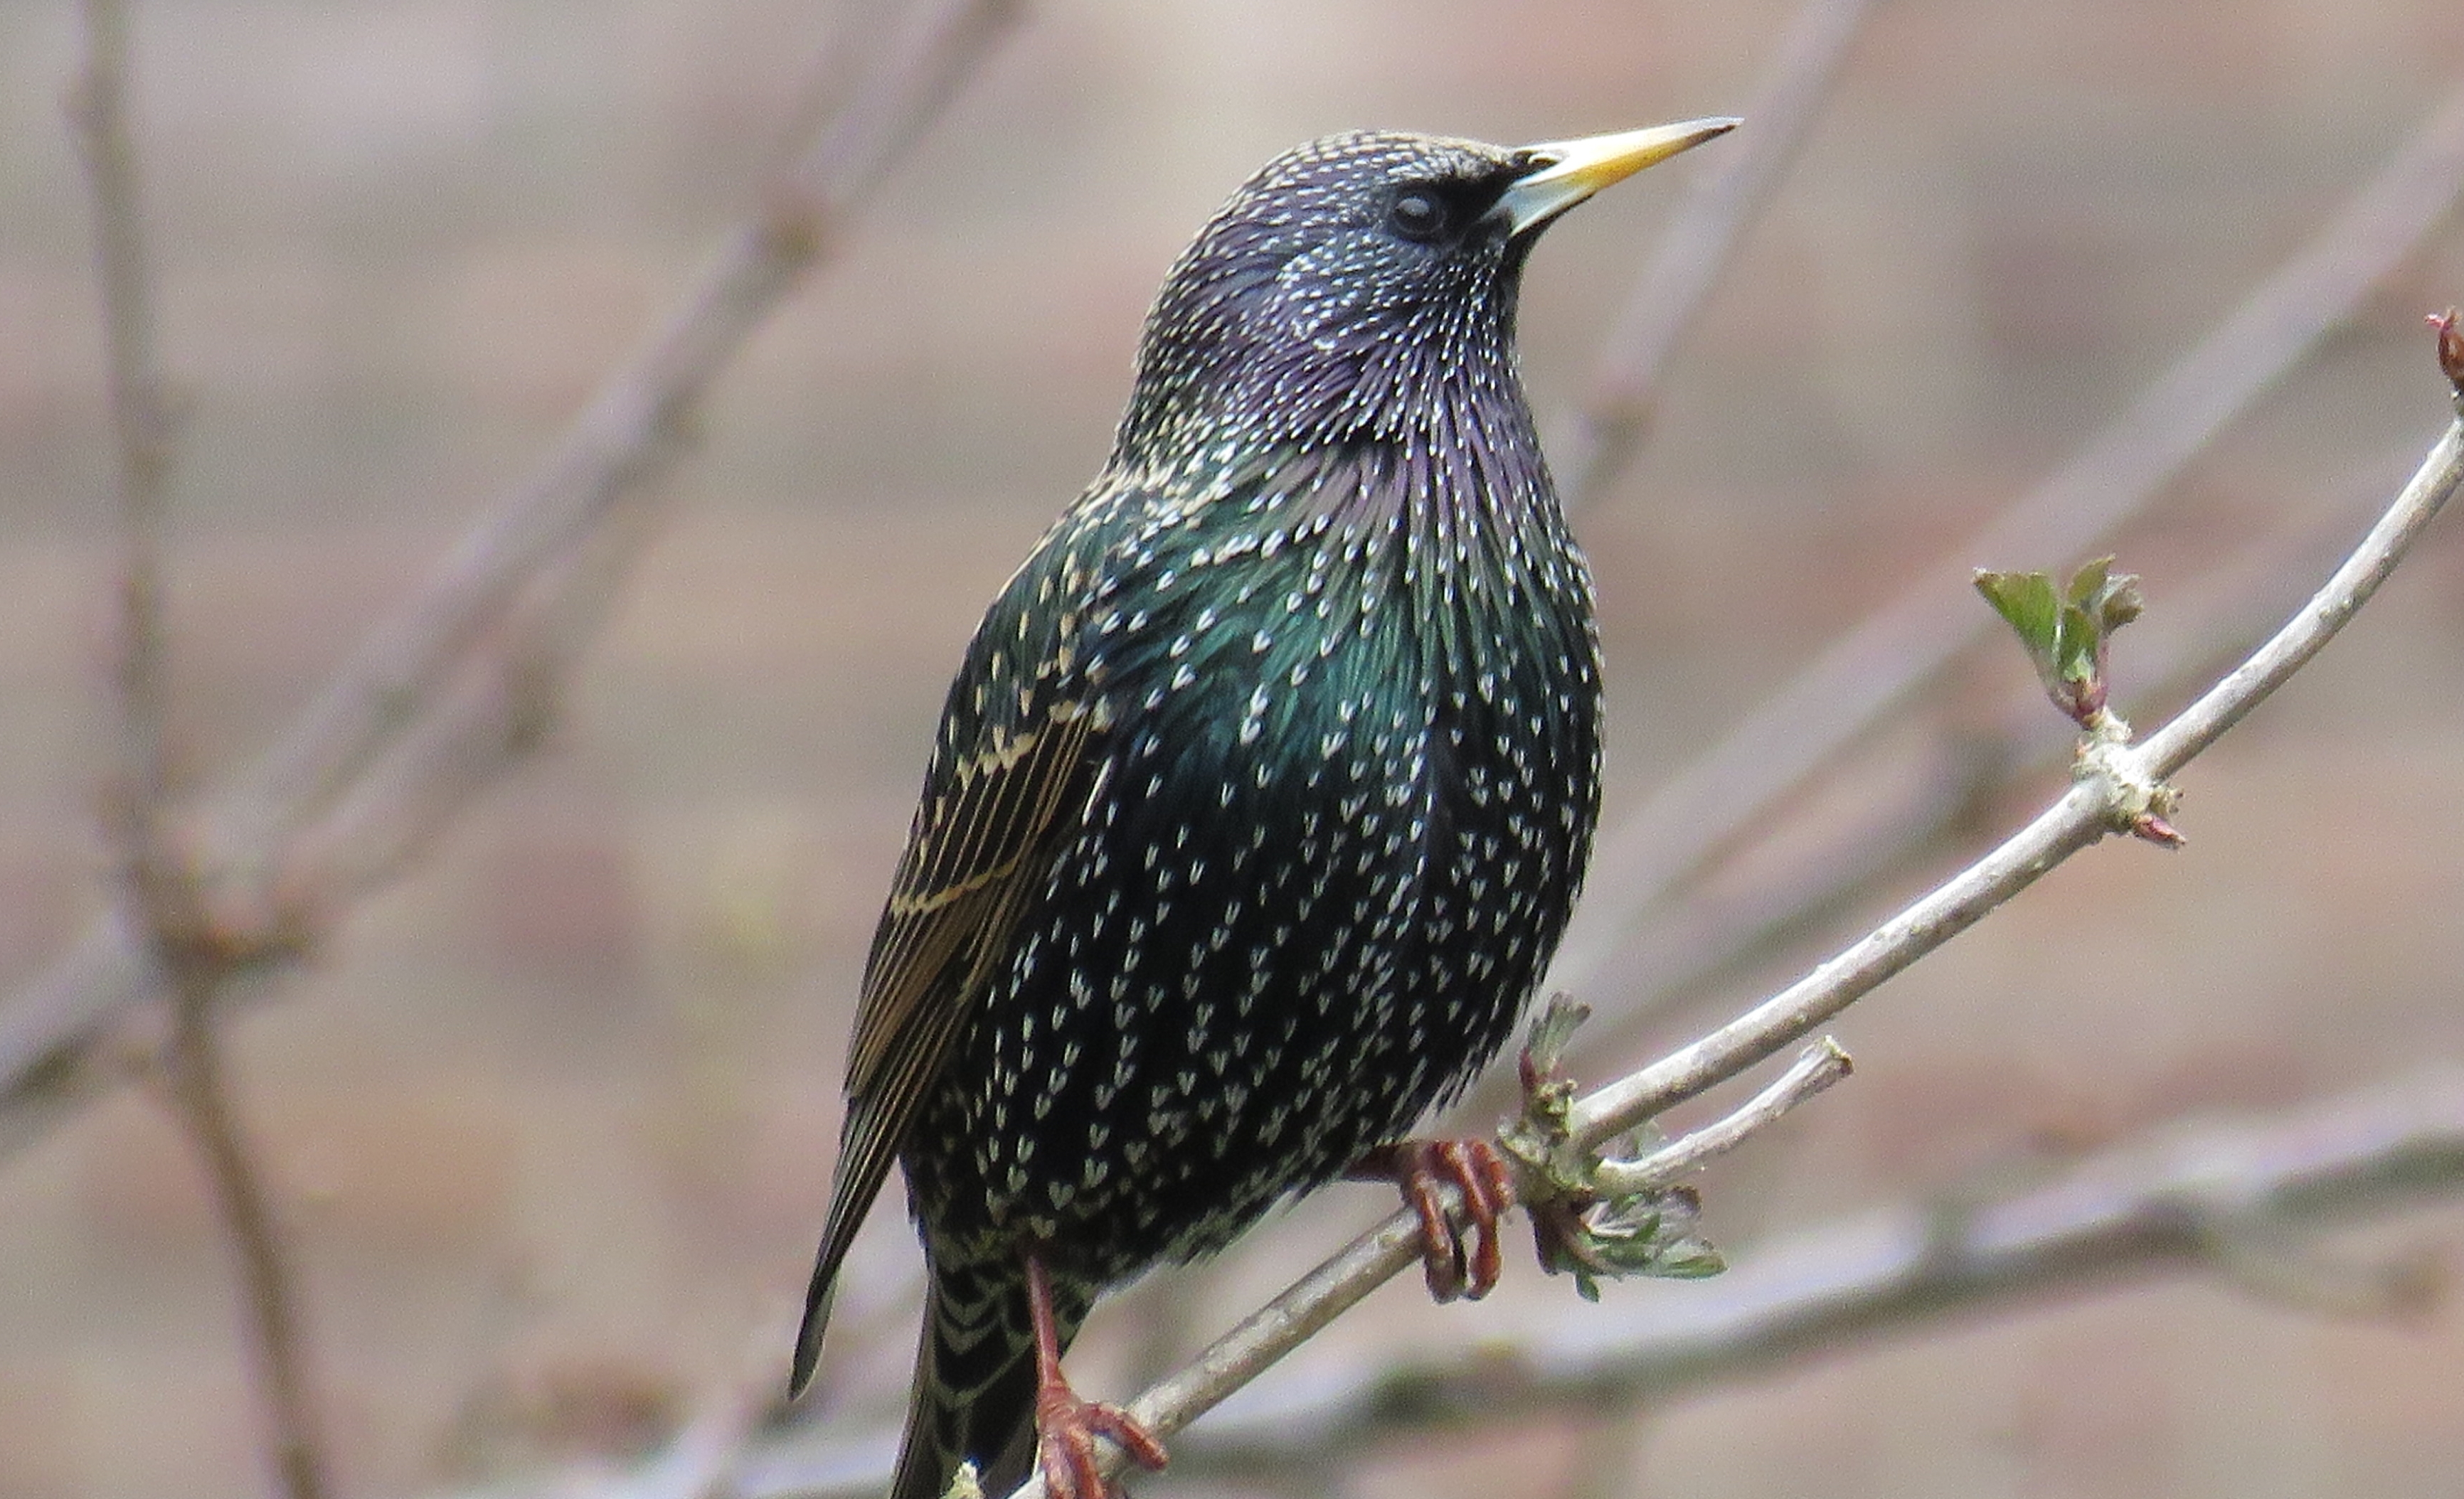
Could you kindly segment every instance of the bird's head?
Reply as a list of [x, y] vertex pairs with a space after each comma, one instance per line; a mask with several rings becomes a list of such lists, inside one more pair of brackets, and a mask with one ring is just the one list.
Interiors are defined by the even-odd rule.
[[1289, 151], [1262, 169], [1210, 221], [1175, 265], [1146, 323], [1133, 396], [1119, 435], [1120, 457], [1135, 463], [1219, 444], [1396, 439], [1456, 416], [1445, 402], [1501, 399], [1524, 416], [1512, 358], [1512, 323], [1521, 266], [1537, 233], [1559, 214], [1609, 185], [1734, 127], [1723, 118], [1518, 148], [1404, 133], [1358, 132], [1324, 138]]

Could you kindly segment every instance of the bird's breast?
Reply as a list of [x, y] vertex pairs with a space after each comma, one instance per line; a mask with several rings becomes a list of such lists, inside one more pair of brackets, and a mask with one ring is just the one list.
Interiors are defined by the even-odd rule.
[[1120, 1265], [1220, 1244], [1285, 1192], [1324, 1181], [1460, 1087], [1505, 1041], [1570, 912], [1596, 814], [1598, 681], [1587, 578], [1562, 533], [1505, 540], [1319, 507], [1155, 526], [1116, 551], [1077, 642], [1104, 726], [1095, 787], [1053, 859], [961, 1050], [968, 1115], [952, 1133], [970, 1141], [980, 1182], [989, 1221], [1042, 1238], [1102, 1215], [1120, 1236]]

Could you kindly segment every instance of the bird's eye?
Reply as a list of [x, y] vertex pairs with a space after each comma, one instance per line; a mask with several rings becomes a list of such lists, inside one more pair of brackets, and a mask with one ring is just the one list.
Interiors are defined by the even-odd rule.
[[1392, 202], [1389, 211], [1389, 224], [1402, 237], [1417, 241], [1425, 241], [1437, 238], [1448, 228], [1450, 214], [1446, 203], [1437, 194], [1428, 190], [1416, 188], [1402, 191]]

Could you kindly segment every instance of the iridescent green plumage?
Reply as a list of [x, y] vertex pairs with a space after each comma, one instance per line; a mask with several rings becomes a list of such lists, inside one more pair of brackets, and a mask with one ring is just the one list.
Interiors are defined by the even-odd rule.
[[1102, 1291], [1152, 1266], [1219, 1249], [1283, 1197], [1328, 1182], [1462, 1087], [1507, 1040], [1570, 914], [1597, 813], [1599, 673], [1589, 581], [1551, 489], [1512, 358], [1515, 285], [1536, 227], [1602, 182], [1717, 131], [1702, 127], [1584, 158], [1588, 143], [1519, 151], [1402, 134], [1335, 136], [1280, 158], [1236, 195], [1177, 264], [1148, 322], [1133, 397], [1105, 472], [1047, 534], [987, 612], [951, 690], [916, 819], [867, 968], [837, 1184], [796, 1373], [809, 1375], [840, 1259], [894, 1156], [903, 1162], [935, 1281], [896, 1494], [936, 1495], [961, 1455], [986, 1463], [991, 1492], [1024, 1472], [1038, 1382], [1024, 1265], [1049, 1274], [1058, 1344]]

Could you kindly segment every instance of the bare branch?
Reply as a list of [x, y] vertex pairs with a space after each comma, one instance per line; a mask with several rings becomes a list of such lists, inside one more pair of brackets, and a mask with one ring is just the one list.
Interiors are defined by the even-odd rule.
[[[859, 36], [853, 62], [824, 69], [825, 83], [845, 95], [837, 109], [813, 110], [758, 213], [735, 232], [683, 305], [632, 363], [607, 380], [546, 467], [469, 532], [422, 597], [377, 632], [259, 763], [202, 811], [195, 866], [209, 871], [208, 925], [234, 971], [278, 965], [296, 955], [308, 933], [419, 846], [518, 746], [504, 706], [546, 702], [550, 682], [534, 675], [513, 699], [485, 690], [546, 664], [560, 677], [572, 641], [586, 634], [622, 555], [580, 561], [684, 445], [688, 411], [761, 319], [825, 253], [902, 148], [925, 127], [1015, 17], [1018, 0], [931, 0], [904, 10], [885, 34]], [[115, 907], [0, 1011], [0, 1148], [32, 1138], [73, 1104], [126, 1073], [115, 1037], [139, 1009], [172, 992], [172, 976], [132, 913]], [[369, 798], [379, 782], [400, 800], [384, 806]]]
[[[1314, 1370], [1246, 1393], [1174, 1444], [1175, 1471], [1193, 1477], [1329, 1462], [1375, 1441], [1433, 1429], [1473, 1427], [1541, 1411], [1611, 1410], [1675, 1399], [1815, 1353], [1837, 1353], [1855, 1336], [1914, 1336], [1954, 1314], [2000, 1307], [2050, 1292], [2119, 1285], [2158, 1271], [2208, 1271], [2247, 1287], [2242, 1248], [2255, 1236], [2327, 1229], [2427, 1197], [2464, 1194], [2464, 1075], [2449, 1071], [2319, 1103], [2273, 1119], [2180, 1124], [2080, 1161], [2007, 1196], [1923, 1200], [1802, 1232], [1747, 1254], [1726, 1276], [1661, 1293], [1621, 1296], [1546, 1318], [1518, 1343], [1399, 1365], [1375, 1360]], [[2387, 1314], [2419, 1305], [2420, 1277], [2403, 1273], [2342, 1306], [2362, 1314]]]
[[1857, 999], [1967, 927], [2069, 856], [2143, 812], [2168, 777], [2275, 690], [2324, 645], [2369, 597], [2464, 479], [2464, 421], [2452, 424], [2395, 502], [2330, 579], [2275, 637], [2141, 747], [2117, 749], [2096, 760], [2083, 753], [2079, 778], [2066, 794], [2026, 828], [1811, 974], [1714, 1032], [1588, 1097], [1574, 1109], [1573, 1134], [1584, 1144], [1597, 1144], [1741, 1073], [1826, 1023]]
[[208, 985], [177, 1001], [167, 1074], [176, 1114], [198, 1152], [236, 1260], [250, 1358], [261, 1402], [266, 1446], [285, 1499], [319, 1499], [329, 1491], [314, 1387], [298, 1325], [293, 1273], [251, 1147], [231, 1105]]
[[1016, 11], [1016, 0], [942, 0], [910, 9], [884, 35], [858, 39], [871, 51], [844, 107], [819, 122], [814, 138], [769, 185], [761, 213], [737, 228], [681, 305], [630, 365], [608, 380], [543, 470], [465, 537], [414, 607], [375, 633], [319, 699], [250, 773], [218, 802], [214, 820], [226, 858], [246, 869], [249, 856], [278, 853], [304, 820], [322, 810], [370, 760], [394, 741], [406, 717], [502, 616], [518, 591], [555, 555], [580, 543], [616, 504], [663, 473], [683, 446], [690, 407], [815, 260], [834, 247], [846, 223], [901, 152], [936, 115]]
[[[1843, 915], [1888, 881], [1908, 877], [1953, 851], [1984, 846], [1990, 832], [1983, 821], [1997, 801], [2017, 787], [2050, 773], [2076, 747], [2034, 683], [2022, 679], [1975, 723], [1943, 727], [1912, 770], [1906, 761], [1841, 796], [1859, 811], [1816, 849], [1797, 854], [1774, 881], [1717, 898], [1690, 888], [1643, 923], [1617, 967], [1637, 977], [1610, 991], [1611, 1018], [1587, 1032], [1587, 1048], [1594, 1055], [1623, 1055], [1666, 1009]], [[2251, 650], [2284, 615], [2292, 577], [2318, 575], [2343, 554], [2353, 523], [2343, 503], [2324, 514], [2298, 516], [2183, 585], [2167, 589], [2163, 608], [2134, 627], [2128, 664], [2142, 700], [2166, 700], [2213, 679]], [[1510, 1082], [1485, 1084], [1469, 1110], [1509, 1108]]]
[[129, 117], [126, 17], [118, 0], [87, 0], [81, 9], [87, 42], [83, 71], [71, 98], [71, 117], [93, 203], [110, 414], [117, 445], [120, 562], [117, 657], [113, 675], [119, 759], [105, 797], [112, 844], [122, 859], [122, 883], [142, 907], [156, 908], [162, 817], [170, 795], [167, 738], [167, 642], [164, 618], [164, 559], [172, 424], [157, 358], [153, 283], [144, 240], [138, 164]]
[[1750, 123], [1716, 168], [1692, 178], [1684, 200], [1603, 343], [1582, 408], [1551, 442], [1551, 466], [1569, 508], [1589, 507], [1612, 489], [1655, 414], [1661, 380], [1678, 346], [1730, 261], [1734, 249], [1801, 149], [1850, 46], [1872, 7], [1872, 0], [1808, 0], [1781, 46], [1779, 60], [1743, 117]]
[[1595, 1185], [1604, 1196], [1635, 1195], [1667, 1184], [1732, 1150], [1849, 1075], [1853, 1067], [1848, 1054], [1828, 1037], [1806, 1050], [1782, 1075], [1731, 1113], [1690, 1132], [1641, 1158], [1631, 1162], [1603, 1162], [1595, 1172]]
[[2459, 416], [2394, 504], [2321, 590], [2268, 643], [2130, 753], [2129, 772], [2154, 781], [2171, 775], [2241, 720], [2317, 655], [2386, 580], [2464, 478], [2464, 392], [2458, 392]]
[[86, 60], [72, 110], [94, 201], [110, 398], [120, 467], [119, 656], [113, 678], [119, 746], [116, 784], [106, 792], [112, 843], [121, 858], [123, 899], [142, 923], [145, 945], [178, 976], [167, 1073], [176, 1118], [197, 1150], [237, 1262], [248, 1342], [271, 1469], [287, 1499], [322, 1499], [325, 1465], [284, 1249], [251, 1152], [231, 1107], [214, 1030], [213, 1001], [225, 975], [220, 956], [201, 936], [200, 906], [188, 866], [167, 838], [172, 790], [168, 728], [168, 640], [164, 598], [170, 423], [156, 355], [152, 282], [144, 247], [137, 156], [127, 98], [128, 26], [119, 0], [85, 0]]
[[[2464, 1075], [2447, 1070], [2255, 1119], [2184, 1121], [2078, 1161], [2001, 1195], [1940, 1194], [1815, 1227], [1749, 1251], [1721, 1278], [1573, 1306], [1542, 1317], [1514, 1341], [1401, 1361], [1373, 1356], [1317, 1365], [1251, 1388], [1178, 1437], [1172, 1446], [1176, 1476], [1274, 1482], [1293, 1470], [1325, 1471], [1376, 1443], [1421, 1432], [1470, 1429], [1540, 1413], [1619, 1412], [1686, 1397], [1816, 1353], [1837, 1354], [1855, 1337], [1917, 1336], [1954, 1314], [1997, 1309], [2050, 1293], [2115, 1287], [2162, 1271], [2206, 1272], [2259, 1293], [2245, 1271], [2252, 1241], [2334, 1229], [2426, 1199], [2464, 1196]], [[789, 1433], [743, 1459], [733, 1499], [870, 1499], [887, 1480], [889, 1444]], [[2311, 1304], [2367, 1315], [2400, 1313], [2419, 1304], [2419, 1275], [2365, 1280], [2364, 1294], [2312, 1298]]]
[[1991, 623], [1968, 597], [1967, 571], [1975, 558], [2067, 560], [2148, 503], [2184, 465], [2333, 327], [2445, 216], [2464, 184], [2464, 89], [2451, 97], [2312, 243], [2151, 386], [2092, 444], [1965, 547], [1784, 684], [1693, 764], [1676, 773], [1600, 843], [1588, 882], [1589, 893], [1560, 948], [1548, 987], [1583, 993], [1594, 988], [1637, 914], [1653, 905], [1856, 737], [1935, 675]]
[[548, 737], [560, 713], [561, 691], [638, 554], [653, 515], [646, 504], [620, 506], [573, 551], [550, 559], [533, 587], [518, 597], [496, 641], [434, 690], [427, 708], [367, 764], [324, 815], [299, 830], [286, 860], [291, 879], [330, 906], [344, 906], [374, 892], [414, 863], [472, 798], [483, 792], [509, 765]]

